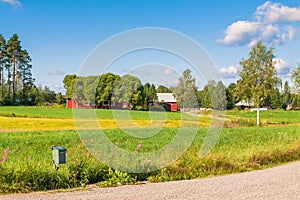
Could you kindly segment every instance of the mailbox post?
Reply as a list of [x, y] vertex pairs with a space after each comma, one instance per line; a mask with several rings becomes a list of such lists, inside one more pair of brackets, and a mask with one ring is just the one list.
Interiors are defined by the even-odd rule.
[[59, 164], [65, 164], [66, 162], [66, 150], [68, 150], [64, 147], [60, 146], [52, 146], [52, 150], [53, 164], [55, 170], [59, 170], [58, 169]]

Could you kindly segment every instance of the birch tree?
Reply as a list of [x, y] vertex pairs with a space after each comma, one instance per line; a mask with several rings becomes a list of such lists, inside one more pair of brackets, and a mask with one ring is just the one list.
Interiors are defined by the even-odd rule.
[[241, 78], [237, 86], [242, 100], [251, 101], [257, 109], [257, 126], [261, 125], [260, 124], [260, 114], [259, 110], [263, 102], [268, 96], [270, 93], [274, 91], [279, 80], [276, 76], [275, 64], [273, 60], [274, 57], [272, 48], [268, 49], [259, 41], [251, 50], [249, 54], [247, 59], [243, 59], [240, 63], [242, 69], [239, 74]]

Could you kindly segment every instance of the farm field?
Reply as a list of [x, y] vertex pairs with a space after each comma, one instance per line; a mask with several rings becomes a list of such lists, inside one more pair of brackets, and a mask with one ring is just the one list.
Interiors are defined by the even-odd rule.
[[[256, 113], [240, 111], [227, 111], [225, 126], [213, 150], [205, 158], [199, 158], [198, 154], [208, 129], [210, 121], [210, 113], [200, 113], [200, 118], [189, 116], [185, 117], [186, 121], [194, 126], [199, 122], [199, 128], [191, 146], [176, 162], [160, 170], [147, 173], [134, 174], [122, 172], [112, 169], [97, 161], [85, 148], [76, 130], [71, 109], [58, 108], [26, 107], [0, 107], [0, 155], [3, 153], [0, 165], [0, 193], [26, 192], [64, 188], [83, 187], [87, 184], [96, 183], [101, 186], [115, 186], [125, 184], [133, 184], [144, 180], [152, 182], [199, 178], [231, 173], [235, 173], [257, 169], [261, 169], [282, 163], [300, 159], [300, 111], [286, 111], [278, 110], [261, 112], [263, 127], [254, 127]], [[142, 144], [138, 152], [143, 153], [151, 152], [162, 148], [172, 140], [176, 134], [181, 123], [181, 113], [167, 113], [165, 120], [159, 119], [153, 123], [162, 128], [157, 134], [149, 138], [138, 138], [124, 133], [114, 119], [114, 113], [110, 110], [96, 110], [97, 121], [103, 129], [104, 133], [111, 142], [130, 152], [135, 152], [137, 145]], [[51, 146], [60, 145], [67, 148], [67, 164], [61, 165], [58, 171], [53, 170]], [[148, 112], [129, 111], [130, 117], [139, 129], [147, 131], [154, 127], [147, 127], [151, 122]], [[126, 119], [122, 120], [126, 126]], [[130, 130], [130, 126], [125, 127]]]

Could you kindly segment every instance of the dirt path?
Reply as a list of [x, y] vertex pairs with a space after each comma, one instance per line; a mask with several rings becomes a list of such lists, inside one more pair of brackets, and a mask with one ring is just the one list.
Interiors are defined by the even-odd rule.
[[93, 188], [88, 191], [84, 191], [57, 193], [38, 193], [15, 195], [10, 195], [0, 196], [0, 200], [6, 200], [10, 199], [17, 200], [25, 199], [29, 200], [46, 199], [58, 199], [75, 200], [79, 199], [84, 200], [97, 199], [148, 199], [198, 199], [271, 199], [286, 199], [293, 200], [300, 199], [300, 161], [277, 167], [259, 171], [255, 171], [225, 176], [185, 181], [179, 181], [129, 186], [124, 186], [113, 188]]

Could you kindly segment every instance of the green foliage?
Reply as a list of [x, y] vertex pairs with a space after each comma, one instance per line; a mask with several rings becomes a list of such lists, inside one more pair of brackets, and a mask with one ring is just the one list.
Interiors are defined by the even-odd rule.
[[193, 78], [191, 74], [191, 70], [187, 69], [183, 72], [183, 73], [181, 77], [179, 77], [179, 81], [177, 87], [175, 87], [173, 93], [183, 112], [186, 110], [184, 109], [194, 109], [199, 107], [197, 96], [197, 88], [195, 84], [195, 78]]
[[119, 103], [129, 102], [133, 108], [136, 108], [140, 103], [142, 99], [141, 86], [142, 86], [141, 82], [137, 77], [130, 75], [123, 75], [125, 76], [121, 77], [119, 81], [114, 90], [113, 96], [112, 97], [112, 101]]
[[37, 102], [38, 102], [43, 105], [45, 105], [45, 103], [56, 103], [56, 93], [49, 88], [50, 87], [44, 86], [45, 87], [40, 86], [38, 89], [37, 94]]
[[129, 75], [125, 75], [122, 77], [111, 73], [107, 73], [97, 76], [79, 77], [75, 75], [69, 75], [65, 76], [64, 81], [64, 86], [66, 89], [66, 98], [71, 98], [82, 104], [86, 104], [95, 105], [101, 107], [107, 107], [109, 108], [113, 105], [126, 103], [130, 103], [131, 109], [135, 110], [139, 108], [145, 110], [149, 110], [151, 104], [153, 104], [156, 99], [156, 93], [155, 86], [148, 83], [142, 85], [140, 80], [137, 77]]
[[272, 92], [273, 92], [278, 81], [275, 75], [276, 73], [275, 69], [275, 65], [273, 62], [273, 58], [274, 58], [272, 49], [267, 49], [262, 43], [258, 43], [254, 46], [249, 54], [249, 58], [240, 62], [240, 63], [243, 68], [239, 75], [241, 76], [241, 80], [238, 84], [240, 94], [241, 92], [242, 99], [249, 100], [253, 101], [256, 107], [260, 107], [262, 103], [263, 99], [264, 99]]
[[298, 67], [293, 70], [291, 76], [291, 77], [293, 81], [295, 90], [299, 93], [300, 91], [300, 65], [298, 65]]
[[[237, 87], [240, 94], [241, 99], [249, 101], [252, 101], [257, 108], [261, 106], [263, 101], [272, 93], [278, 84], [279, 80], [276, 76], [275, 64], [273, 61], [274, 56], [272, 49], [268, 49], [259, 41], [250, 51], [248, 59], [243, 59], [240, 63], [243, 69], [239, 74], [241, 79], [238, 83]], [[259, 125], [259, 110], [257, 116], [257, 125]]]
[[166, 87], [167, 86], [159, 85], [157, 89], [156, 90], [157, 93], [172, 93], [172, 90]]
[[216, 85], [216, 86], [217, 87], [213, 88], [211, 96], [212, 98], [212, 108], [213, 108], [217, 110], [225, 110], [226, 108], [226, 103], [227, 99], [226, 94], [226, 88], [222, 82], [220, 80]]
[[288, 102], [291, 102], [292, 101], [291, 96], [291, 89], [288, 83], [288, 81], [286, 81], [284, 85], [282, 97], [282, 103], [284, 104]]
[[[1, 84], [0, 91], [1, 96], [0, 101], [5, 105], [16, 105], [21, 104], [28, 105], [32, 104], [32, 95], [30, 94], [33, 87], [34, 78], [32, 76], [32, 70], [31, 59], [26, 49], [22, 49], [21, 42], [17, 34], [14, 34], [7, 42], [1, 34], [0, 37], [0, 86]], [[5, 75], [5, 71], [7, 72]]]
[[227, 101], [226, 106], [227, 104], [227, 109], [231, 109], [234, 108], [234, 105], [239, 102], [239, 96], [237, 90], [237, 84], [235, 83], [230, 83], [228, 87], [226, 89], [226, 93]]
[[270, 100], [270, 105], [272, 109], [278, 109], [282, 108], [283, 103], [282, 96], [280, 93], [279, 89], [277, 88], [276, 88], [273, 93], [269, 95], [270, 97], [268, 98], [270, 98], [269, 102]]
[[99, 106], [104, 104], [105, 103], [109, 105], [111, 105], [111, 96], [112, 98], [114, 88], [120, 79], [120, 76], [111, 73], [108, 73], [100, 75], [99, 80], [99, 82], [97, 86], [96, 99], [96, 104], [99, 105]]
[[73, 89], [75, 81], [75, 79], [78, 77], [74, 74], [70, 74], [72, 75], [66, 75], [63, 80], [64, 86], [64, 87], [66, 90], [66, 98], [72, 98], [73, 96]]
[[151, 84], [149, 83], [145, 83], [143, 87], [142, 88], [142, 105], [144, 110], [148, 110], [150, 109], [150, 105], [154, 105], [153, 104], [157, 98], [156, 94], [156, 90], [154, 84], [149, 85]]
[[[200, 99], [200, 103], [201, 107], [208, 108], [213, 108], [217, 110], [222, 110], [226, 109], [226, 104], [228, 101], [232, 101], [232, 97], [233, 98], [230, 92], [226, 88], [222, 82], [220, 80], [217, 84], [214, 80], [209, 80], [205, 86], [204, 87], [202, 91], [198, 92], [198, 99]], [[232, 106], [233, 103], [231, 102], [228, 104]]]
[[204, 86], [203, 90], [199, 92], [199, 99], [201, 99], [201, 107], [207, 108], [211, 108], [212, 106], [211, 94], [212, 90], [215, 86], [215, 82], [211, 80], [209, 80], [207, 84], [207, 85]]
[[109, 168], [104, 178], [105, 180], [106, 181], [102, 181], [97, 184], [98, 185], [102, 187], [108, 187], [119, 186], [123, 185], [134, 184], [136, 181], [132, 176], [125, 172], [123, 172]]
[[300, 106], [300, 94], [293, 94], [292, 97], [292, 103], [293, 109], [298, 110], [299, 110]]

